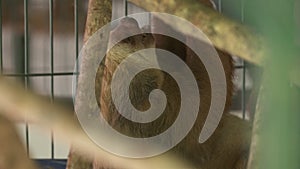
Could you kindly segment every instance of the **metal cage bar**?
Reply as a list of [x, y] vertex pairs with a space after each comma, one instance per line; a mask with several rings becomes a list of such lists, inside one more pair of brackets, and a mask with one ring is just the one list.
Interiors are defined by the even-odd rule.
[[242, 101], [242, 118], [245, 119], [246, 117], [246, 64], [244, 60], [243, 63], [243, 67], [242, 71], [243, 69], [242, 78], [242, 99], [241, 97]]
[[79, 49], [79, 37], [78, 22], [78, 0], [74, 0], [74, 30], [75, 36], [74, 34], [75, 38], [75, 60], [76, 58], [75, 62], [76, 72], [72, 73], [74, 74], [78, 74], [79, 70], [77, 69], [79, 69], [78, 65]]
[[[242, 101], [242, 118], [245, 119], [246, 117], [246, 63], [243, 59], [243, 64], [242, 62], [243, 67], [242, 80], [242, 99], [241, 97]], [[244, 0], [241, 0], [241, 22], [243, 23], [245, 18], [244, 17]]]
[[1, 46], [3, 46], [2, 42], [3, 42], [2, 38], [3, 40], [2, 35], [2, 0], [0, 0], [0, 74], [2, 74], [3, 70], [3, 47]]
[[9, 74], [3, 73], [4, 76], [13, 77], [37, 77], [50, 76], [54, 75], [52, 76], [68, 76], [77, 75], [80, 73], [76, 72], [55, 72], [53, 73], [30, 73], [26, 74], [20, 73], [13, 73]]
[[[28, 39], [29, 39], [28, 22], [28, 0], [24, 0], [24, 73], [27, 74], [28, 74], [28, 70], [29, 52]], [[29, 145], [29, 127], [27, 122], [26, 121], [26, 126], [25, 130], [26, 134], [26, 146], [28, 155], [28, 157], [30, 152]], [[24, 83], [26, 90], [28, 87], [28, 77], [25, 76], [24, 79]]]
[[125, 16], [128, 16], [128, 4], [127, 0], [123, 0], [125, 1]]
[[[50, 84], [51, 92], [51, 100], [53, 103], [54, 99], [54, 57], [53, 53], [54, 49], [53, 44], [53, 0], [49, 0], [49, 26], [50, 46], [50, 55], [51, 61], [50, 59], [51, 73], [51, 86]], [[54, 135], [52, 130], [51, 133], [51, 158], [54, 159]]]

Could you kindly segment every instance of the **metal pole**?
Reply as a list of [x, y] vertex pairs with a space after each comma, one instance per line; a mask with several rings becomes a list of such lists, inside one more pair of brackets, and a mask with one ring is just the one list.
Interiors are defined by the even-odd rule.
[[[50, 45], [50, 54], [51, 62], [50, 60], [51, 72], [51, 100], [53, 103], [54, 99], [54, 65], [53, 48], [53, 0], [49, 0], [49, 27]], [[54, 159], [54, 136], [52, 131], [51, 134], [51, 158]]]

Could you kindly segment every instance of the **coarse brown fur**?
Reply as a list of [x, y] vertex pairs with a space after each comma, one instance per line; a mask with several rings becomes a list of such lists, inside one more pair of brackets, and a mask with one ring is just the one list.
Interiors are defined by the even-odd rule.
[[[126, 30], [136, 31], [139, 35], [130, 37], [122, 41], [113, 47], [106, 56], [105, 66], [100, 66], [98, 71], [103, 71], [101, 94], [99, 99], [102, 113], [107, 122], [115, 129], [124, 134], [133, 137], [150, 137], [165, 131], [169, 127], [170, 127], [176, 118], [180, 107], [180, 91], [174, 79], [169, 75], [159, 70], [153, 69], [141, 72], [134, 78], [130, 85], [130, 99], [135, 108], [141, 111], [145, 111], [151, 106], [148, 101], [149, 93], [154, 89], [158, 88], [164, 91], [167, 98], [167, 105], [165, 110], [160, 117], [152, 122], [143, 124], [133, 122], [125, 118], [117, 111], [112, 99], [110, 86], [113, 74], [120, 63], [130, 54], [139, 50], [154, 47], [164, 49], [172, 52], [181, 58], [189, 67], [192, 71], [197, 81], [201, 102], [197, 119], [192, 129], [182, 141], [168, 152], [174, 154], [184, 161], [191, 163], [197, 168], [202, 169], [242, 169], [246, 168], [248, 150], [250, 142], [250, 136], [251, 130], [250, 126], [247, 122], [227, 113], [230, 106], [233, 88], [232, 78], [233, 74], [233, 62], [231, 56], [223, 52], [218, 50], [219, 55], [223, 65], [226, 76], [227, 84], [227, 98], [224, 113], [219, 125], [213, 135], [204, 143], [200, 144], [198, 141], [200, 132], [206, 119], [211, 100], [211, 87], [206, 69], [201, 61], [197, 57], [195, 53], [181, 42], [169, 37], [160, 35], [143, 34], [136, 21], [131, 18], [127, 18], [111, 33], [111, 37], [115, 37], [128, 32]], [[174, 31], [159, 21], [154, 19], [155, 28], [163, 27], [167, 31]], [[109, 164], [95, 162], [94, 167], [98, 169], [111, 168]], [[138, 66], [144, 62], [143, 57], [147, 56], [141, 56], [141, 59], [131, 65]], [[186, 37], [186, 41], [197, 41], [191, 37]]]

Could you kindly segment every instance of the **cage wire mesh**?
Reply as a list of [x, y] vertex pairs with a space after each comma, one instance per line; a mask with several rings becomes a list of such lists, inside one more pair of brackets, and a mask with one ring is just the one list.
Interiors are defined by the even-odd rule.
[[[8, 77], [22, 82], [24, 86], [42, 95], [47, 95], [52, 102], [63, 102], [67, 104], [72, 108], [72, 77], [74, 73], [74, 68], [82, 43], [86, 15], [88, 4], [86, 0], [24, 0], [23, 2], [19, 0], [0, 0], [0, 66], [1, 74]], [[18, 128], [31, 158], [38, 159], [66, 159], [69, 151], [69, 144], [57, 140], [55, 134], [50, 131], [41, 130], [38, 125], [25, 123], [16, 123]], [[235, 74], [234, 81], [236, 88], [235, 94], [233, 100], [231, 112], [239, 116], [244, 119], [249, 118], [246, 107], [246, 99], [253, 87], [253, 81], [252, 74], [247, 71], [247, 63], [233, 56], [235, 61]], [[244, 0], [238, 0], [238, 2], [233, 0], [214, 0], [217, 10], [226, 15], [241, 22], [244, 22]], [[143, 10], [124, 0], [113, 0], [113, 20], [132, 13], [144, 12]], [[141, 26], [149, 23], [149, 18], [135, 18]], [[236, 8], [238, 12], [232, 12], [232, 8]]]

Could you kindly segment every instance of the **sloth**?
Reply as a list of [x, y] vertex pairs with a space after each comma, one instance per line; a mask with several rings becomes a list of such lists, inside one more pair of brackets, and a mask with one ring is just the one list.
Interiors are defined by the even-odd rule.
[[[209, 111], [211, 99], [211, 86], [208, 74], [203, 63], [191, 49], [182, 42], [173, 38], [159, 34], [144, 33], [144, 29], [140, 29], [136, 20], [128, 17], [121, 20], [119, 24], [111, 33], [110, 38], [110, 42], [114, 42], [117, 37], [131, 33], [138, 34], [124, 39], [111, 47], [106, 56], [105, 62], [99, 66], [97, 74], [101, 74], [103, 76], [97, 76], [96, 83], [101, 83], [101, 89], [96, 89], [96, 95], [99, 96], [98, 103], [101, 108], [101, 114], [108, 123], [112, 127], [119, 132], [130, 137], [141, 138], [151, 137], [159, 134], [167, 130], [174, 122], [178, 116], [181, 101], [179, 86], [169, 73], [158, 69], [148, 69], [140, 72], [134, 77], [130, 83], [128, 94], [132, 105], [139, 111], [146, 111], [152, 106], [149, 101], [149, 94], [155, 89], [159, 89], [163, 91], [166, 97], [166, 106], [163, 112], [158, 118], [151, 122], [145, 123], [140, 123], [129, 120], [121, 115], [114, 103], [112, 98], [111, 87], [113, 76], [119, 66], [129, 55], [142, 49], [157, 48], [169, 51], [173, 53], [181, 59], [191, 70], [196, 80], [201, 98], [198, 115], [192, 128], [183, 140], [167, 152], [173, 154], [183, 161], [189, 163], [198, 169], [246, 169], [251, 133], [251, 126], [248, 122], [238, 118], [228, 113], [230, 106], [232, 94], [234, 89], [232, 80], [234, 68], [232, 59], [230, 55], [217, 49], [226, 77], [227, 89], [226, 102], [223, 116], [217, 128], [210, 138], [205, 143], [199, 143], [198, 139]], [[154, 26], [153, 29], [162, 29], [166, 31], [175, 31], [169, 26], [165, 24], [157, 18], [152, 18]], [[140, 65], [147, 63], [147, 56], [140, 54], [139, 59], [134, 60], [130, 63], [131, 69], [138, 69]], [[115, 169], [112, 165], [103, 161], [95, 160], [93, 165], [94, 169]], [[182, 35], [186, 41], [190, 41], [200, 43], [203, 48], [206, 44], [191, 37]], [[119, 111], [126, 111], [126, 105], [123, 105], [124, 109]], [[122, 86], [121, 80], [117, 85]], [[182, 68], [178, 67], [178, 74]], [[126, 73], [126, 69], [120, 70], [122, 71]]]

